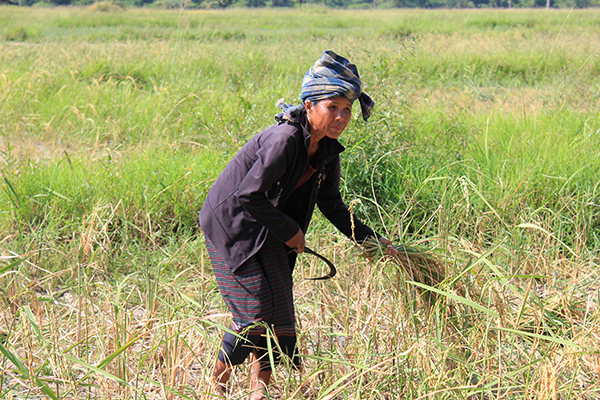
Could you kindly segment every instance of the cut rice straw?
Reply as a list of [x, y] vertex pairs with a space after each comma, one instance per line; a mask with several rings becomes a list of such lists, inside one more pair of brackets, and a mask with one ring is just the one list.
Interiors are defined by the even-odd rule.
[[398, 251], [395, 255], [391, 255], [382, 248], [381, 243], [374, 239], [368, 239], [361, 244], [362, 251], [361, 256], [371, 260], [377, 260], [382, 257], [391, 262], [399, 268], [400, 272], [404, 274], [407, 279], [429, 286], [436, 287], [446, 279], [445, 264], [430, 251], [425, 251], [409, 245], [403, 244], [395, 246]]

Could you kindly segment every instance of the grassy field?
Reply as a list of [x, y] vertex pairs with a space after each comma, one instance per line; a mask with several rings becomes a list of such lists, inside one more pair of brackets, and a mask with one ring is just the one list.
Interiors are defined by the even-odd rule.
[[[294, 278], [300, 348], [306, 369], [301, 374], [279, 366], [271, 399], [595, 399], [600, 397], [600, 143], [600, 10], [378, 10], [344, 11], [319, 8], [207, 11], [115, 10], [103, 13], [97, 8], [0, 8], [0, 311], [0, 398], [210, 399], [208, 377], [229, 317], [219, 295], [196, 220], [207, 190], [227, 161], [252, 135], [273, 123], [276, 100], [298, 101], [302, 76], [325, 49], [333, 49], [357, 63], [366, 91], [378, 103], [367, 125], [356, 114], [343, 137], [343, 196], [358, 216], [395, 241], [427, 249], [444, 264], [446, 279], [433, 288], [423, 288], [392, 259], [366, 257], [317, 213], [307, 242], [337, 264], [339, 273], [331, 282], [304, 281], [324, 268], [309, 256], [301, 256]], [[230, 387], [232, 398], [244, 398], [248, 385], [248, 372], [240, 367]]]

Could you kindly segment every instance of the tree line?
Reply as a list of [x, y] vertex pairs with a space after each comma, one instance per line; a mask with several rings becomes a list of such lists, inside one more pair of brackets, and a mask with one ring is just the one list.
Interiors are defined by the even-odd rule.
[[[147, 7], [205, 9], [212, 8], [243, 7], [255, 8], [268, 7], [296, 7], [304, 5], [318, 5], [333, 8], [364, 9], [373, 8], [503, 8], [581, 8], [600, 7], [600, 0], [100, 0], [101, 3], [107, 3], [119, 7]], [[5, 4], [21, 6], [31, 6], [35, 4], [58, 5], [62, 6], [69, 5], [91, 5], [98, 2], [98, 0], [0, 0], [0, 4]]]

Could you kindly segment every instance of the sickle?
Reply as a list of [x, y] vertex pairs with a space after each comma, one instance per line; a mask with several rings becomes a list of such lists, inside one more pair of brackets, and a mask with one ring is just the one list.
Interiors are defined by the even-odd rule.
[[304, 248], [304, 252], [315, 256], [319, 258], [326, 263], [329, 267], [329, 273], [326, 275], [321, 277], [311, 278], [306, 278], [309, 280], [325, 280], [330, 279], [336, 275], [336, 268], [333, 263], [323, 256], [309, 248], [305, 246]]

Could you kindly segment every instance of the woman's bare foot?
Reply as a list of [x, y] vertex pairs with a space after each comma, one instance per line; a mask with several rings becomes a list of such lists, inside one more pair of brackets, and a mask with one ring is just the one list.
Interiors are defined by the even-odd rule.
[[266, 396], [264, 391], [261, 388], [260, 392], [255, 392], [251, 393], [248, 399], [249, 400], [268, 400], [267, 396]]
[[266, 400], [268, 399], [266, 395], [268, 387], [272, 373], [271, 371], [261, 371], [260, 364], [260, 360], [257, 360], [255, 354], [252, 354], [250, 358], [251, 362], [251, 376], [250, 389], [251, 391], [248, 400]]
[[216, 388], [217, 394], [224, 397], [226, 396], [226, 384], [229, 379], [231, 375], [232, 370], [231, 366], [230, 366], [223, 362], [217, 359], [214, 369], [212, 378]]

